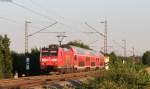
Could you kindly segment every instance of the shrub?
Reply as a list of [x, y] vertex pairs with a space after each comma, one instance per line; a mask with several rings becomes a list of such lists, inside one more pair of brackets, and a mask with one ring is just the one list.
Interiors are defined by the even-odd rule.
[[124, 65], [122, 62], [123, 59], [115, 56], [113, 56], [113, 58], [116, 57], [116, 58], [112, 60], [114, 61], [110, 61], [109, 66], [110, 64], [110, 70], [106, 71], [107, 70], [103, 71], [100, 71], [102, 75], [101, 77], [96, 78], [93, 80], [89, 81], [89, 83], [83, 85], [84, 88], [80, 88], [82, 89], [142, 89], [149, 88], [150, 80], [150, 76], [144, 69], [143, 65], [141, 64], [134, 64], [130, 61], [125, 61]]

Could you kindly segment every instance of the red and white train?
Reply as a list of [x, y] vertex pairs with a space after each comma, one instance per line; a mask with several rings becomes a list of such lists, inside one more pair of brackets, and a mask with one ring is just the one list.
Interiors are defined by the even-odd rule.
[[85, 49], [73, 46], [61, 47], [57, 45], [49, 45], [49, 47], [45, 47], [41, 49], [40, 54], [40, 62], [41, 70], [44, 71], [48, 72], [55, 71], [64, 73], [67, 72], [79, 71], [86, 70], [96, 69], [103, 68], [105, 63], [104, 64], [104, 59], [105, 57], [101, 54], [97, 52], [90, 50]]

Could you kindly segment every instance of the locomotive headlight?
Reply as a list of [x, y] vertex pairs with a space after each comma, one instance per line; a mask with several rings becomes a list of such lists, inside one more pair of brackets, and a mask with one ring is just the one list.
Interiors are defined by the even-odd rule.
[[57, 59], [51, 59], [51, 61], [57, 61]]
[[43, 62], [48, 61], [48, 59], [42, 59]]

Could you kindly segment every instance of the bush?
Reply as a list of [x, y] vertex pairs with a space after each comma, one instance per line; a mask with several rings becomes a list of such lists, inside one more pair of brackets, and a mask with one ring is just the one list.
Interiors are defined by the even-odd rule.
[[[125, 61], [124, 65], [122, 62], [123, 59], [118, 57], [117, 58], [114, 54], [109, 57], [112, 58], [110, 59], [111, 61], [110, 60], [109, 66], [110, 64], [110, 70], [106, 71], [107, 70], [103, 71], [100, 71], [102, 75], [101, 77], [96, 78], [88, 83], [86, 84], [84, 84], [83, 88], [88, 89], [142, 89], [149, 88], [150, 80], [150, 76], [144, 69], [143, 65], [141, 64], [134, 64], [130, 61]], [[114, 58], [112, 61], [111, 59]]]
[[144, 53], [142, 57], [142, 62], [145, 66], [146, 65], [150, 66], [150, 51], [148, 51]]

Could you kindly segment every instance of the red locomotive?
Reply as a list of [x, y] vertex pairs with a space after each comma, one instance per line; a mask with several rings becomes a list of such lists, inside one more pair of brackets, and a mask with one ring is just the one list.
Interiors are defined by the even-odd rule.
[[63, 46], [61, 47], [57, 45], [49, 45], [49, 47], [45, 47], [41, 49], [40, 56], [40, 60], [41, 70], [44, 71], [50, 72], [52, 71], [63, 72], [61, 73], [68, 72], [79, 71], [83, 70], [87, 70], [96, 69], [104, 67], [104, 56], [101, 54], [94, 51], [81, 48], [73, 46], [66, 46], [68, 47]]

